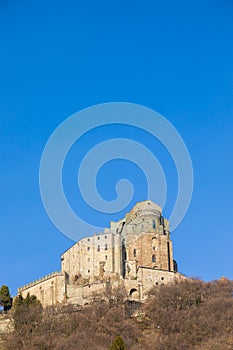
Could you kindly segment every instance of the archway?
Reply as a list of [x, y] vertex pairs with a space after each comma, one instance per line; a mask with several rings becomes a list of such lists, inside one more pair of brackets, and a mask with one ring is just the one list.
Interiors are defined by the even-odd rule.
[[129, 294], [131, 299], [138, 299], [138, 292], [136, 288], [133, 288], [131, 289]]

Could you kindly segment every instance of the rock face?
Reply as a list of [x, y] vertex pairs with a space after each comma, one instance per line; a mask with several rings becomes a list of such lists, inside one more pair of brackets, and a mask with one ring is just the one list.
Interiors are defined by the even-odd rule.
[[170, 236], [168, 220], [163, 217], [161, 208], [153, 202], [148, 200], [137, 204], [122, 220], [110, 223], [110, 228], [106, 228], [103, 233], [98, 234], [82, 239], [61, 255], [61, 270], [29, 284], [17, 290], [24, 298], [28, 292], [37, 296], [44, 306], [65, 302], [84, 304], [90, 301], [96, 294], [105, 295], [111, 290], [124, 286], [130, 298], [144, 300], [149, 289], [156, 285], [167, 283], [185, 278], [177, 270], [177, 265], [173, 258], [172, 242]]

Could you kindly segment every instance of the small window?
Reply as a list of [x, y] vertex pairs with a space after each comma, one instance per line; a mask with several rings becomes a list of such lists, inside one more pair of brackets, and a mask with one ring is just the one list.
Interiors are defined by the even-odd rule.
[[90, 240], [88, 237], [87, 241], [89, 242]]
[[90, 262], [90, 258], [88, 258], [87, 261]]
[[164, 220], [163, 216], [160, 216], [160, 225], [164, 226]]
[[90, 273], [90, 270], [88, 268], [88, 273]]
[[100, 240], [100, 237], [98, 237], [98, 240]]
[[106, 243], [105, 246], [105, 250], [109, 249], [108, 248]]
[[105, 236], [105, 239], [107, 239], [107, 236]]
[[136, 256], [136, 249], [134, 249], [133, 254], [135, 258]]
[[99, 253], [100, 249], [100, 245], [98, 245], [97, 250]]
[[156, 223], [155, 220], [153, 220], [152, 225], [153, 229], [157, 228], [156, 227]]
[[89, 248], [88, 246], [87, 251], [90, 251], [90, 247]]
[[152, 256], [152, 262], [156, 262], [156, 257], [154, 253]]
[[108, 258], [107, 254], [106, 256], [105, 254], [105, 260], [109, 259]]
[[154, 252], [156, 249], [156, 247], [154, 245], [153, 248]]
[[164, 277], [161, 277], [161, 280], [164, 280]]

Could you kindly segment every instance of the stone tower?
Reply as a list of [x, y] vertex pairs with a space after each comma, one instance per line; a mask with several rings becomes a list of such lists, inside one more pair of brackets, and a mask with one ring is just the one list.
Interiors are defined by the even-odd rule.
[[150, 201], [146, 201], [137, 204], [125, 218], [125, 222], [121, 233], [123, 238], [125, 254], [123, 257], [125, 267], [123, 272], [124, 278], [136, 278], [137, 271], [139, 267], [144, 267], [174, 272], [172, 271], [177, 271], [176, 264], [173, 260], [173, 255], [172, 242], [170, 239], [169, 224], [168, 220], [163, 217], [161, 209], [159, 206]]

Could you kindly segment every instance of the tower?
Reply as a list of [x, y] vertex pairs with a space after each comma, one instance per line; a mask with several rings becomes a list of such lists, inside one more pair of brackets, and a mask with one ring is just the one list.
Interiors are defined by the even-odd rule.
[[142, 267], [158, 270], [169, 271], [174, 272], [174, 268], [173, 255], [172, 242], [170, 239], [169, 224], [168, 220], [163, 217], [161, 208], [157, 205], [150, 201], [145, 201], [137, 204], [126, 217], [125, 224], [121, 234], [125, 239], [126, 257], [125, 262], [125, 277], [131, 279], [136, 278], [137, 274], [137, 268]]

